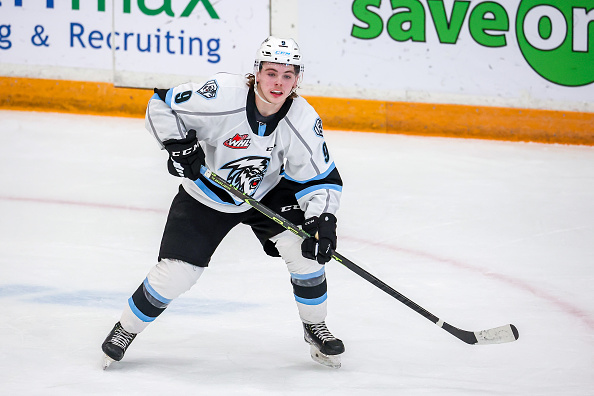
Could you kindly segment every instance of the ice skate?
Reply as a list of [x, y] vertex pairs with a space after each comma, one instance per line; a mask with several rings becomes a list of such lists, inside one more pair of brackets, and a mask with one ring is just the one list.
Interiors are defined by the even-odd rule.
[[102, 349], [105, 355], [103, 362], [103, 370], [107, 369], [114, 361], [120, 361], [123, 357], [125, 352], [137, 334], [128, 332], [122, 327], [120, 322], [117, 322], [105, 340], [102, 345]]
[[341, 368], [341, 363], [340, 356], [345, 350], [343, 342], [332, 335], [327, 328], [325, 322], [323, 322], [316, 324], [303, 324], [304, 328], [304, 338], [307, 343], [310, 344], [310, 354], [313, 360], [328, 367], [335, 368]]

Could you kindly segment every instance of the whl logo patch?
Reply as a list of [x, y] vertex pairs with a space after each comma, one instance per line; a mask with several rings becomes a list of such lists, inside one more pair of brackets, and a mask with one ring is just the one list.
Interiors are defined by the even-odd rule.
[[249, 147], [251, 139], [248, 136], [248, 134], [240, 135], [236, 133], [234, 137], [229, 139], [224, 142], [224, 146], [234, 149], [246, 149]]

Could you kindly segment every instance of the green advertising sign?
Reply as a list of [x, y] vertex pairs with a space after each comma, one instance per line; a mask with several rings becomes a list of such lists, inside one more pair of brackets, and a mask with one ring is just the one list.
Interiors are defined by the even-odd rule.
[[479, 45], [493, 48], [509, 46], [516, 42], [523, 56], [532, 69], [546, 80], [562, 86], [584, 86], [594, 82], [594, 0], [522, 0], [518, 7], [515, 21], [516, 41], [510, 39], [510, 9], [495, 1], [486, 1], [478, 3], [469, 1], [456, 1], [448, 8], [443, 0], [393, 0], [389, 1], [393, 13], [384, 21], [378, 10], [382, 4], [382, 0], [354, 0], [352, 6], [352, 14], [359, 21], [352, 26], [351, 36], [358, 39], [369, 40], [377, 38], [385, 31], [390, 38], [397, 42], [427, 42], [427, 29], [433, 27], [441, 44], [457, 45], [460, 33], [465, 26], [473, 40]]

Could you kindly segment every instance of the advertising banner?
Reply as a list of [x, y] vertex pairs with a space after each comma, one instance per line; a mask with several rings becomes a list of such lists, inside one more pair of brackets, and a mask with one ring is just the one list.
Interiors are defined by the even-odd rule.
[[[243, 74], [252, 71], [256, 51], [262, 41], [269, 35], [270, 13], [268, 0], [252, 0], [248, 1], [232, 0], [223, 1], [207, 0], [156, 0], [150, 1], [137, 1], [136, 12], [129, 11], [125, 8], [114, 12], [114, 28], [116, 39], [114, 70], [114, 77], [116, 85], [143, 87], [154, 85], [153, 81], [163, 81], [167, 75], [181, 75], [191, 77], [196, 80], [198, 76], [205, 77], [217, 72], [223, 71]], [[149, 9], [148, 4], [154, 5]]]
[[475, 0], [465, 1], [443, 0], [335, 0], [331, 1], [299, 0], [298, 5], [299, 15], [295, 24], [298, 28], [293, 32], [301, 46], [307, 64], [305, 79], [308, 91], [315, 95], [445, 103], [475, 104], [520, 107], [563, 109], [594, 112], [594, 0]]
[[193, 79], [200, 79], [218, 71], [243, 73], [251, 71], [256, 48], [268, 34], [295, 38], [301, 47], [305, 63], [304, 84], [300, 92], [305, 95], [411, 102], [462, 104], [594, 112], [594, 0], [185, 0], [0, 0], [0, 75], [111, 82], [118, 86], [137, 87], [169, 86]]
[[251, 70], [256, 49], [269, 33], [270, 13], [268, 0], [233, 1], [189, 0], [4, 0], [0, 2], [0, 75], [113, 82], [119, 86], [152, 87], [157, 83], [181, 83], [191, 78], [198, 79], [219, 71], [242, 73]]

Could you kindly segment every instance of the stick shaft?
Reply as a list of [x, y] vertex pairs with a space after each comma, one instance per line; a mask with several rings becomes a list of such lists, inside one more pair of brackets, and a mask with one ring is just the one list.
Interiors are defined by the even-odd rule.
[[[238, 190], [212, 171], [206, 170], [204, 176], [217, 184], [235, 196], [285, 228], [304, 239], [310, 237], [310, 235], [294, 224], [280, 215], [259, 202]], [[332, 254], [334, 259], [355, 273], [417, 312], [434, 323], [438, 322], [439, 318], [434, 315], [385, 283], [336, 251]]]
[[[347, 268], [405, 305], [464, 342], [468, 344], [485, 344], [515, 341], [518, 337], [518, 332], [514, 325], [508, 325], [493, 329], [484, 330], [480, 332], [473, 332], [459, 329], [445, 322], [402, 294], [336, 251], [334, 251], [332, 258]], [[280, 215], [246, 194], [238, 190], [215, 173], [207, 169], [203, 165], [202, 172], [205, 177], [223, 188], [241, 201], [244, 202], [293, 233], [304, 239], [311, 237], [308, 233]]]

